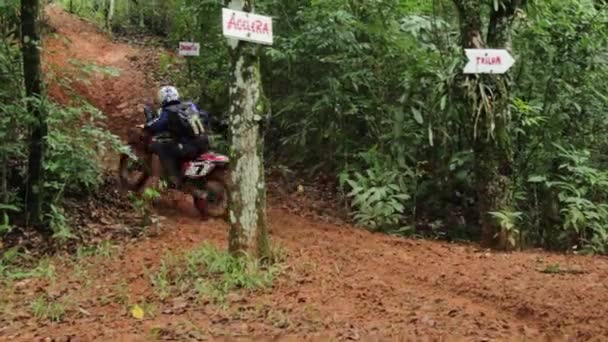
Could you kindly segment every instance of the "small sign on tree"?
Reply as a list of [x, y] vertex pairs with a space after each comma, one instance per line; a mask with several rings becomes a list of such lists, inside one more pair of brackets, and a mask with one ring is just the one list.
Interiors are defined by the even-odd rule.
[[199, 56], [200, 54], [200, 45], [199, 43], [189, 42], [180, 42], [179, 45], [179, 55], [182, 56]]
[[465, 49], [465, 53], [468, 59], [468, 62], [465, 66], [463, 72], [466, 74], [502, 74], [508, 71], [515, 62], [514, 58], [510, 55], [508, 51], [504, 49]]
[[273, 44], [273, 35], [272, 18], [255, 14], [223, 8], [223, 33], [225, 37], [262, 44], [271, 45]]

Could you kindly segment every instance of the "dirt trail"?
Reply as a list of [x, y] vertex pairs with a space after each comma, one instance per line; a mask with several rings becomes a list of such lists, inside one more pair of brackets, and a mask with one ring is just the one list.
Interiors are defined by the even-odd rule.
[[[55, 99], [63, 103], [69, 102], [71, 95], [76, 94], [84, 97], [93, 105], [103, 111], [108, 117], [107, 127], [113, 132], [124, 137], [130, 127], [141, 123], [142, 117], [141, 105], [155, 96], [155, 86], [153, 81], [143, 68], [149, 62], [150, 54], [123, 43], [112, 42], [95, 27], [80, 19], [73, 17], [56, 6], [48, 6], [47, 11], [49, 26], [55, 31], [52, 38], [45, 40], [43, 62], [46, 70], [51, 70], [58, 76], [68, 75], [75, 81], [67, 87], [56, 82], [51, 82], [50, 93]], [[91, 64], [107, 68], [106, 72], [95, 73], [82, 75], [74, 71]], [[120, 76], [114, 77], [115, 71]]]
[[[151, 320], [135, 321], [114, 305], [101, 302], [88, 293], [83, 299], [88, 315], [75, 315], [66, 323], [48, 325], [25, 319], [0, 330], [0, 339], [13, 335], [24, 341], [39, 337], [77, 336], [82, 340], [118, 341], [123, 340], [147, 340], [152, 328], [162, 328], [178, 340], [197, 339], [194, 329], [204, 336], [292, 336], [299, 340], [312, 337], [356, 340], [374, 336], [394, 339], [412, 334], [437, 338], [443, 336], [461, 336], [470, 341], [509, 340], [526, 336], [535, 340], [543, 336], [572, 336], [579, 340], [608, 339], [608, 281], [608, 260], [600, 257], [569, 256], [536, 252], [506, 254], [483, 251], [472, 245], [461, 245], [403, 239], [370, 233], [347, 226], [333, 225], [300, 217], [282, 209], [270, 208], [269, 215], [273, 240], [286, 249], [288, 269], [273, 288], [255, 296], [241, 298], [225, 310], [204, 306], [193, 306], [181, 313], [159, 313]], [[148, 96], [145, 70], [136, 69], [129, 60], [141, 58], [141, 50], [112, 42], [86, 23], [52, 7], [49, 11], [49, 17], [59, 36], [47, 42], [46, 63], [63, 66], [71, 57], [120, 69], [121, 73], [117, 78], [98, 77], [88, 87], [76, 89], [108, 114], [111, 129], [120, 134], [138, 119], [127, 116], [124, 103], [134, 105]], [[178, 214], [168, 216], [157, 236], [121, 247], [120, 256], [97, 270], [98, 296], [121, 280], [126, 280], [132, 298], [149, 298], [150, 289], [146, 279], [146, 269], [157, 267], [161, 256], [167, 250], [186, 250], [204, 241], [226, 247], [227, 227], [223, 222], [199, 222], [188, 204], [184, 203]], [[577, 269], [577, 273], [544, 273], [539, 271], [558, 264], [560, 269]], [[78, 285], [60, 284], [58, 288]], [[65, 44], [63, 36], [73, 43]]]

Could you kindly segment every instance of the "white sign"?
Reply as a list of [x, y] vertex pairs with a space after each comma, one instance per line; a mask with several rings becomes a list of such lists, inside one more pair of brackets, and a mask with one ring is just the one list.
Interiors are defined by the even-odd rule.
[[466, 74], [478, 74], [482, 73], [491, 74], [502, 74], [509, 70], [515, 61], [506, 49], [465, 49], [465, 53], [468, 59], [468, 62], [465, 66], [463, 72]]
[[273, 45], [272, 17], [268, 17], [240, 11], [236, 11], [225, 8], [223, 8], [223, 33], [226, 37], [240, 40], [249, 41], [262, 44]]
[[199, 43], [187, 42], [180, 42], [179, 45], [179, 55], [182, 56], [199, 56], [200, 54], [200, 45]]

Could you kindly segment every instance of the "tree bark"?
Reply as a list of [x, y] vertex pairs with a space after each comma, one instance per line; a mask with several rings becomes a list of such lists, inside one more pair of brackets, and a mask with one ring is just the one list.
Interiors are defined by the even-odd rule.
[[454, 0], [459, 15], [461, 35], [461, 43], [463, 48], [483, 48], [484, 44], [482, 36], [482, 23], [480, 14], [481, 10], [481, 1], [461, 0]]
[[115, 0], [108, 0], [106, 16], [106, 30], [107, 28], [109, 34], [111, 35], [112, 33], [112, 22], [114, 14], [115, 8]]
[[487, 38], [488, 46], [492, 48], [503, 48], [510, 49], [511, 47], [512, 25], [517, 11], [522, 8], [527, 4], [527, 0], [511, 0], [499, 5], [498, 9], [493, 9], [490, 14], [490, 19], [488, 29], [488, 34]]
[[131, 24], [131, 0], [127, 0], [126, 3], [126, 13], [127, 23], [130, 24]]
[[[509, 93], [508, 75], [500, 75], [484, 76], [473, 75], [465, 76], [462, 82], [462, 89], [469, 115], [469, 130], [472, 134], [473, 149], [476, 162], [475, 169], [475, 176], [477, 200], [477, 207], [482, 235], [482, 244], [486, 246], [506, 250], [515, 248], [519, 241], [517, 231], [505, 231], [490, 213], [495, 212], [512, 210], [513, 206], [512, 181], [511, 176], [513, 159], [508, 128], [510, 114], [508, 109]], [[512, 22], [516, 12], [525, 2], [525, 0], [509, 0], [500, 2], [497, 8], [491, 7], [488, 31], [485, 44], [483, 39], [481, 18], [482, 6], [481, 1], [471, 0], [453, 0], [459, 14], [463, 50], [469, 48], [510, 48], [510, 41]], [[477, 133], [480, 126], [485, 134], [481, 136]]]
[[141, 0], [139, 2], [139, 25], [141, 28], [145, 28], [144, 15], [144, 2], [145, 1]]
[[[266, 212], [266, 200], [263, 157], [263, 135], [261, 130], [268, 107], [263, 94], [260, 75], [258, 49], [256, 45], [248, 42], [238, 41], [230, 41], [230, 50], [232, 65], [232, 83], [230, 87], [230, 107], [229, 111], [232, 152], [231, 157], [230, 196], [231, 201], [230, 214], [230, 221], [231, 225], [229, 247], [232, 254], [239, 255], [247, 254], [262, 258], [268, 256], [269, 251]], [[253, 12], [254, 0], [227, 0], [226, 4], [232, 9], [249, 12]]]
[[33, 100], [28, 101], [28, 109], [35, 119], [32, 127], [29, 147], [28, 176], [26, 196], [27, 212], [27, 220], [29, 224], [42, 227], [43, 167], [43, 161], [45, 146], [45, 140], [48, 130], [45, 112], [39, 102], [32, 99], [40, 100], [42, 96], [40, 45], [41, 44], [37, 19], [39, 8], [38, 0], [21, 0], [22, 30], [22, 48], [25, 85], [27, 97]]

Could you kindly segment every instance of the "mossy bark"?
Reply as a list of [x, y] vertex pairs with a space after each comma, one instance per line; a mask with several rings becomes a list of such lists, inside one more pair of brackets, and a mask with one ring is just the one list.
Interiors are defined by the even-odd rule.
[[[43, 162], [45, 147], [45, 141], [48, 131], [45, 109], [40, 105], [31, 100], [28, 104], [28, 110], [32, 113], [35, 120], [32, 125], [29, 146], [28, 173], [26, 199], [28, 224], [34, 225], [42, 230], [47, 230], [42, 224], [42, 210], [43, 188], [44, 181], [43, 176]], [[40, 39], [38, 19], [39, 9], [39, 0], [21, 0], [21, 21], [23, 66], [26, 94], [30, 98], [42, 98], [43, 88], [41, 74]]]
[[139, 24], [140, 28], [145, 28], [144, 13], [144, 2], [143, 0], [139, 0], [139, 5], [138, 3], [139, 11]]
[[112, 24], [115, 8], [115, 0], [108, 0], [108, 3], [106, 4], [106, 8], [105, 23], [106, 29], [111, 36], [112, 32]]
[[[463, 77], [461, 84], [469, 117], [468, 124], [474, 146], [477, 207], [482, 234], [482, 244], [486, 246], [506, 250], [515, 248], [520, 239], [514, 235], [517, 231], [505, 231], [489, 213], [513, 209], [513, 193], [512, 166], [513, 156], [508, 129], [510, 117], [508, 102], [510, 83], [508, 75], [472, 75]], [[497, 8], [490, 8], [490, 18], [486, 40], [483, 39], [481, 14], [485, 5], [476, 0], [453, 0], [459, 13], [463, 49], [472, 48], [510, 48], [510, 42], [512, 23], [517, 10], [525, 4], [525, 0], [513, 0], [505, 1]]]
[[[230, 222], [231, 226], [229, 246], [231, 253], [238, 255], [247, 254], [262, 258], [268, 256], [269, 248], [266, 214], [266, 195], [264, 175], [262, 125], [268, 113], [267, 102], [263, 95], [259, 65], [258, 47], [254, 44], [241, 41], [230, 41], [230, 51], [232, 63], [232, 80], [230, 88], [230, 104], [229, 115], [231, 138], [231, 172], [229, 184], [230, 190]], [[229, 0], [225, 3], [232, 9], [249, 12], [253, 11], [253, 0]]]

